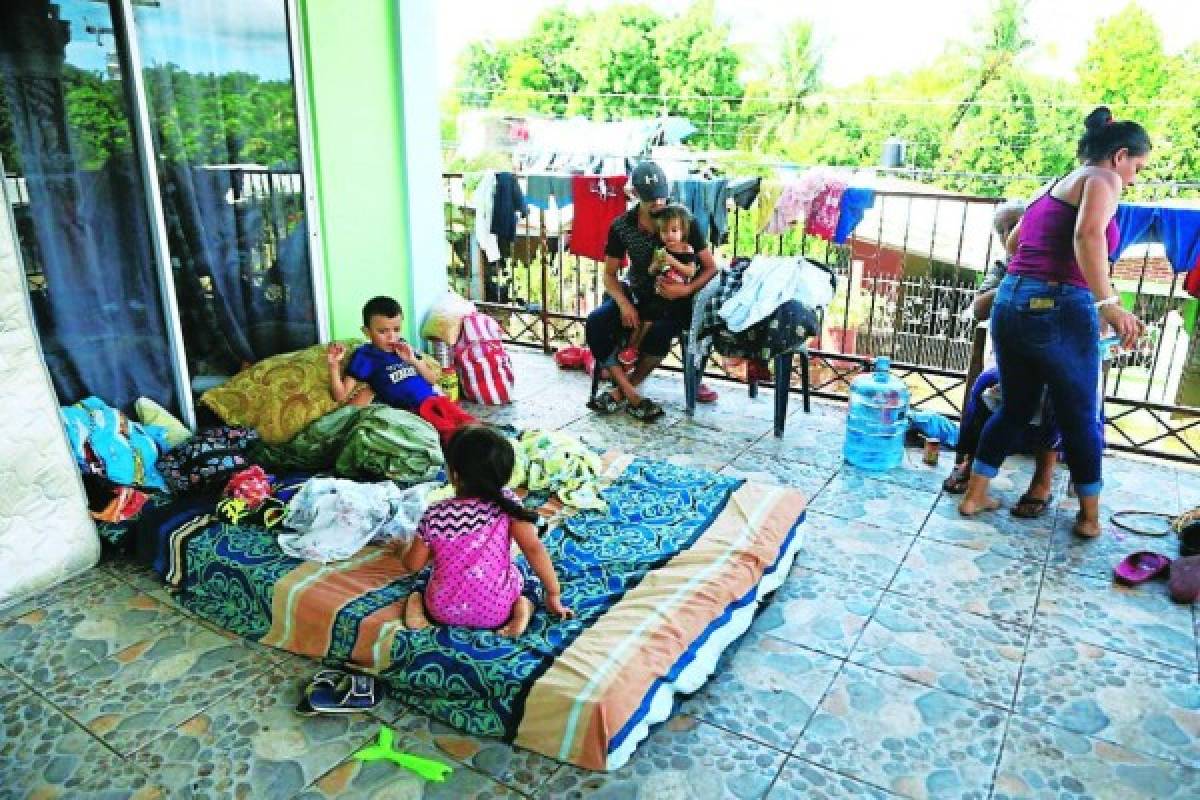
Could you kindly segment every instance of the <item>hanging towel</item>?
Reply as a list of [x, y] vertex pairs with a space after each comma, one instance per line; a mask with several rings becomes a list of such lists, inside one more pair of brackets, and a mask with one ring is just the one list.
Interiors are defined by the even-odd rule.
[[775, 208], [782, 194], [783, 188], [782, 183], [772, 180], [764, 180], [761, 184], [757, 202], [754, 223], [754, 231], [761, 232], [765, 231], [773, 216]]
[[575, 214], [569, 247], [570, 252], [599, 261], [605, 260], [605, 245], [612, 222], [626, 210], [627, 202], [624, 190], [627, 177], [622, 175], [605, 177], [573, 176], [571, 189], [575, 207]]
[[863, 188], [847, 188], [842, 194], [837, 226], [833, 240], [834, 244], [844, 244], [853, 233], [865, 215], [866, 210], [874, 206], [875, 198], [875, 193], [873, 189]]
[[1154, 235], [1153, 231], [1157, 209], [1152, 206], [1121, 203], [1118, 207], [1115, 217], [1118, 228], [1118, 243], [1114, 251], [1110, 255], [1111, 260], [1116, 261], [1126, 249], [1134, 244], [1153, 240]]
[[728, 188], [728, 180], [723, 178], [718, 178], [707, 181], [703, 188], [705, 206], [710, 220], [710, 229], [706, 232], [706, 237], [714, 246], [722, 244], [726, 241], [728, 228], [728, 212], [727, 208]]
[[1167, 258], [1175, 272], [1190, 272], [1200, 258], [1200, 210], [1185, 208], [1159, 207], [1137, 204], [1119, 204], [1116, 217], [1119, 233], [1119, 242], [1111, 258], [1115, 261], [1132, 244], [1160, 241], [1164, 246]]
[[549, 210], [549, 198], [553, 195], [558, 208], [562, 209], [572, 204], [571, 176], [567, 175], [547, 174], [533, 174], [528, 176], [525, 197], [527, 203], [543, 210]]
[[491, 224], [491, 231], [496, 237], [500, 244], [510, 243], [516, 239], [516, 219], [518, 215], [524, 218], [528, 218], [528, 209], [522, 192], [514, 174], [510, 172], [501, 172], [496, 174], [496, 183]]
[[749, 210], [753, 205], [759, 194], [762, 183], [762, 177], [733, 179], [728, 186], [728, 194], [733, 200], [736, 206], [742, 210]]
[[829, 242], [835, 234], [840, 214], [841, 199], [847, 185], [841, 181], [830, 181], [814, 198], [806, 214], [805, 233], [816, 235]]
[[1168, 208], [1159, 209], [1159, 227], [1166, 254], [1175, 272], [1187, 272], [1194, 268], [1200, 258], [1200, 209]]
[[814, 199], [829, 185], [838, 179], [827, 170], [817, 168], [808, 170], [798, 177], [786, 183], [764, 232], [771, 234], [780, 234], [785, 232], [791, 225], [804, 218], [811, 211]]
[[493, 263], [502, 259], [497, 238], [492, 232], [492, 221], [496, 190], [496, 176], [493, 171], [488, 170], [482, 173], [481, 179], [472, 195], [472, 205], [475, 210], [475, 234], [479, 247], [483, 250], [487, 263]]

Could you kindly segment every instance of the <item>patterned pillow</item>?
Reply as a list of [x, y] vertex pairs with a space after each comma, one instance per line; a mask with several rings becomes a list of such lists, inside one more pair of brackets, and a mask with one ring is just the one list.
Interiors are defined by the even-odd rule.
[[[310, 423], [338, 407], [330, 392], [326, 345], [315, 345], [303, 350], [269, 357], [240, 372], [226, 383], [204, 393], [200, 401], [211, 409], [227, 424], [255, 428], [267, 444], [285, 443]], [[357, 340], [343, 340], [348, 355], [362, 343]]]

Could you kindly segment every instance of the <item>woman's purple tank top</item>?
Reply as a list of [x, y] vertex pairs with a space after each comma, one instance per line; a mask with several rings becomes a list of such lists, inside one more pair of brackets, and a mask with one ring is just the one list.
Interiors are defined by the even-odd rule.
[[[1089, 288], [1075, 257], [1074, 235], [1078, 209], [1051, 194], [1052, 189], [1033, 201], [1021, 219], [1017, 250], [1009, 262], [1006, 273]], [[1105, 229], [1109, 254], [1114, 252], [1119, 242], [1119, 231], [1114, 217]]]

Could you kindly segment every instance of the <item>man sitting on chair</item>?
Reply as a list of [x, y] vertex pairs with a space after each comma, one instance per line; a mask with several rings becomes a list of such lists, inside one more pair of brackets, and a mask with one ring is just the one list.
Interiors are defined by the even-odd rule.
[[[589, 401], [589, 408], [599, 413], [612, 414], [624, 405], [631, 416], [644, 421], [657, 418], [664, 413], [659, 403], [640, 395], [636, 388], [666, 356], [671, 344], [687, 326], [689, 320], [673, 314], [654, 321], [639, 343], [640, 356], [629, 375], [617, 364], [616, 355], [628, 340], [630, 331], [638, 331], [641, 321], [639, 305], [653, 298], [690, 302], [693, 295], [715, 275], [716, 267], [712, 252], [704, 235], [692, 222], [685, 240], [695, 254], [700, 269], [688, 284], [655, 279], [651, 271], [656, 251], [663, 247], [655, 222], [654, 211], [665, 206], [671, 190], [664, 171], [654, 162], [643, 162], [634, 169], [631, 182], [639, 201], [637, 205], [614, 220], [609, 230], [603, 279], [608, 297], [588, 316], [585, 327], [587, 344], [595, 358], [597, 369], [606, 368], [614, 386], [610, 391], [601, 392]], [[619, 280], [618, 275], [626, 256], [629, 260], [628, 283]]]

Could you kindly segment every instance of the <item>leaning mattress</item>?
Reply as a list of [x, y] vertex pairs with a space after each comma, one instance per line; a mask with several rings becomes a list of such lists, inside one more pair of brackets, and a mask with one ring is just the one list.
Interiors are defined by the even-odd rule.
[[19, 255], [8, 209], [0, 186], [0, 443], [0, 483], [5, 489], [0, 495], [0, 607], [8, 606], [69, 579], [95, 565], [100, 553], [100, 542], [88, 512], [82, 481], [66, 440], [53, 387], [39, 349]]
[[265, 644], [379, 675], [396, 698], [468, 733], [496, 737], [565, 762], [596, 770], [620, 768], [652, 725], [670, 715], [675, 693], [696, 691], [714, 670], [718, 656], [747, 629], [757, 606], [786, 576], [798, 545], [805, 500], [797, 491], [654, 461], [610, 454], [605, 457], [607, 512], [583, 511], [565, 518], [542, 537], [561, 579], [564, 601], [576, 611], [575, 619], [559, 620], [539, 609], [524, 636], [512, 640], [493, 633], [448, 626], [408, 631], [402, 621], [403, 600], [426, 576], [403, 576], [399, 560], [386, 548], [368, 547], [349, 560], [326, 565], [289, 558], [279, 549], [273, 532], [250, 526], [226, 524], [194, 511], [179, 514], [149, 532], [156, 569], [178, 588], [181, 605], [227, 630]]

